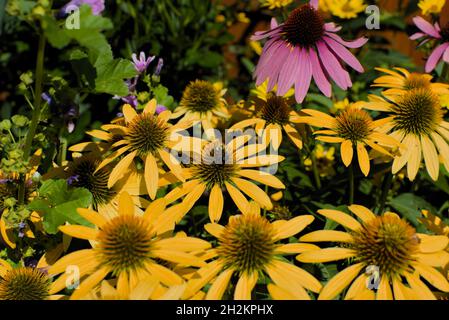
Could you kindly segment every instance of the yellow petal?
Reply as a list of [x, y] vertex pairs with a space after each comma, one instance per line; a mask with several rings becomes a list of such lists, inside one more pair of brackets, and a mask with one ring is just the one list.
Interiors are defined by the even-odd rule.
[[368, 176], [370, 169], [370, 162], [368, 153], [363, 143], [357, 143], [357, 152], [359, 164], [361, 170], [365, 177]]
[[145, 211], [143, 217], [145, 219], [151, 224], [153, 224], [157, 219], [159, 217], [163, 214], [167, 204], [167, 202], [164, 198], [160, 198], [150, 203], [150, 204]]
[[97, 226], [100, 228], [105, 224], [107, 223], [107, 220], [100, 214], [99, 213], [89, 209], [82, 208], [78, 208], [77, 210], [78, 214], [88, 221]]
[[431, 253], [443, 250], [449, 245], [449, 238], [446, 236], [437, 236], [422, 234], [418, 234], [418, 236], [420, 240], [419, 246], [420, 252], [425, 253]]
[[324, 216], [329, 219], [334, 221], [345, 227], [355, 231], [359, 230], [361, 227], [360, 223], [356, 220], [347, 214], [340, 211], [327, 209], [320, 209], [322, 210], [318, 210], [318, 213]]
[[312, 244], [302, 243], [288, 243], [290, 244], [285, 244], [280, 246], [276, 248], [276, 252], [278, 252], [282, 254], [297, 254], [308, 251], [315, 250], [320, 250], [320, 247], [317, 246]]
[[110, 271], [108, 267], [102, 267], [84, 280], [82, 282], [78, 288], [79, 289], [75, 290], [70, 298], [71, 300], [75, 300], [84, 298], [89, 292], [92, 289], [102, 281], [107, 275]]
[[341, 147], [341, 156], [344, 164], [347, 168], [351, 164], [353, 157], [353, 145], [351, 141], [350, 140], [346, 140], [342, 142]]
[[222, 264], [217, 260], [215, 260], [204, 267], [198, 270], [194, 276], [188, 281], [186, 290], [183, 295], [181, 299], [187, 299], [193, 296], [207, 284], [220, 272], [222, 268]]
[[412, 181], [415, 179], [420, 167], [421, 161], [421, 153], [422, 155], [420, 140], [416, 137], [412, 136], [411, 139], [411, 144], [407, 147], [410, 148], [410, 157], [407, 166], [407, 172], [408, 178]]
[[179, 285], [180, 285], [184, 282], [182, 278], [177, 274], [171, 270], [161, 265], [151, 262], [146, 264], [146, 268], [152, 275], [158, 279], [164, 284], [168, 286]]
[[240, 176], [247, 178], [274, 188], [281, 189], [285, 189], [285, 185], [276, 177], [268, 173], [262, 171], [256, 170], [242, 170], [238, 172]]
[[299, 216], [287, 221], [282, 226], [282, 228], [275, 228], [276, 232], [276, 236], [275, 237], [279, 239], [283, 239], [291, 237], [295, 235], [300, 232], [314, 221], [314, 217], [310, 215], [302, 215], [304, 216]]
[[257, 202], [264, 208], [271, 210], [273, 206], [271, 201], [269, 197], [263, 190], [253, 183], [247, 180], [242, 179], [238, 178], [234, 178], [232, 179], [236, 186], [255, 201]]
[[365, 223], [366, 223], [376, 218], [376, 216], [372, 211], [365, 207], [360, 205], [352, 205], [347, 208], [353, 213], [360, 219]]
[[146, 157], [145, 162], [145, 168], [144, 172], [146, 188], [147, 188], [148, 194], [153, 201], [155, 199], [158, 188], [159, 176], [159, 169], [156, 160], [152, 154], [148, 154]]
[[209, 223], [204, 226], [204, 227], [208, 233], [209, 233], [212, 235], [217, 238], [220, 238], [223, 231], [224, 231], [225, 227], [216, 223]]
[[422, 277], [428, 281], [431, 285], [440, 290], [444, 292], [449, 292], [449, 284], [445, 277], [442, 274], [432, 267], [425, 265], [421, 263], [416, 263], [414, 266], [417, 271], [419, 272]]
[[229, 282], [233, 274], [234, 270], [230, 269], [226, 269], [218, 276], [212, 284], [208, 291], [206, 296], [206, 300], [221, 300], [229, 284]]
[[305, 242], [340, 242], [349, 243], [353, 241], [353, 239], [351, 235], [345, 232], [340, 231], [328, 230], [321, 230], [313, 232], [312, 232], [305, 235], [300, 238], [299, 240]]
[[390, 286], [389, 279], [386, 275], [383, 275], [381, 278], [376, 297], [377, 300], [393, 300], [393, 294]]
[[84, 226], [78, 225], [65, 225], [59, 227], [59, 230], [64, 233], [73, 237], [86, 240], [94, 240], [96, 239], [98, 235], [98, 231], [92, 228]]
[[128, 192], [124, 191], [119, 194], [118, 205], [118, 211], [120, 215], [133, 215], [135, 212], [135, 207], [131, 197]]
[[122, 158], [119, 162], [114, 168], [111, 173], [109, 177], [108, 184], [108, 188], [111, 188], [116, 182], [122, 178], [125, 173], [129, 168], [134, 159], [137, 154], [137, 151], [134, 151]]
[[253, 289], [257, 282], [258, 276], [259, 275], [255, 272], [251, 274], [247, 274], [246, 271], [240, 278], [237, 283], [235, 290], [234, 297], [235, 300], [251, 300], [251, 293]]
[[209, 215], [211, 222], [218, 222], [220, 219], [223, 211], [224, 201], [222, 191], [219, 185], [215, 184], [212, 189], [211, 192], [209, 199]]
[[346, 248], [327, 248], [319, 250], [312, 251], [308, 251], [303, 253], [296, 257], [298, 261], [306, 263], [321, 263], [341, 260], [353, 257], [356, 255], [356, 252], [350, 249]]
[[245, 214], [249, 212], [249, 210], [250, 206], [248, 201], [242, 193], [235, 187], [230, 184], [231, 183], [226, 182], [225, 185], [228, 192], [231, 197], [241, 212]]
[[137, 112], [136, 111], [131, 105], [127, 104], [126, 103], [123, 107], [123, 112], [126, 122], [129, 123], [137, 116]]
[[154, 244], [154, 248], [157, 249], [171, 250], [180, 251], [184, 251], [186, 252], [198, 250], [203, 250], [207, 249], [211, 247], [210, 243], [204, 240], [196, 238], [190, 237], [175, 237], [159, 240]]
[[428, 172], [430, 177], [435, 181], [439, 180], [438, 179], [439, 173], [439, 169], [440, 165], [438, 155], [435, 146], [432, 141], [428, 136], [424, 135], [422, 137], [421, 135], [421, 140], [422, 150], [425, 162], [426, 168]]
[[172, 262], [177, 263], [188, 266], [192, 266], [201, 267], [206, 263], [196, 256], [188, 253], [177, 251], [178, 249], [174, 250], [170, 250], [164, 249], [162, 250], [158, 249], [154, 249], [150, 252], [157, 258]]
[[291, 291], [274, 284], [268, 284], [267, 288], [270, 295], [273, 300], [311, 300], [310, 296], [307, 293], [301, 286], [297, 286], [295, 289]]
[[351, 266], [347, 268], [340, 272], [331, 279], [322, 290], [317, 300], [331, 300], [333, 299], [350, 284], [363, 268], [363, 264], [359, 263]]

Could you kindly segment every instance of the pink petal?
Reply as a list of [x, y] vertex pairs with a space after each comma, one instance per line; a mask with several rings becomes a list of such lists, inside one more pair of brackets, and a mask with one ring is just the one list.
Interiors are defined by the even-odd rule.
[[337, 34], [326, 32], [325, 35], [335, 40], [346, 47], [351, 48], [359, 48], [366, 44], [368, 42], [368, 38], [366, 38], [362, 37], [356, 40], [352, 41], [346, 41], [344, 40], [339, 36]]
[[425, 69], [427, 73], [429, 73], [434, 70], [441, 58], [445, 51], [449, 46], [449, 43], [444, 43], [436, 48], [429, 57], [427, 61]]
[[273, 17], [271, 21], [271, 29], [274, 29], [278, 27], [278, 24], [276, 18]]
[[313, 7], [313, 8], [318, 9], [318, 5], [319, 1], [317, 0], [311, 0], [309, 4]]
[[309, 55], [306, 48], [302, 48], [300, 52], [300, 71], [296, 78], [295, 87], [295, 98], [298, 103], [302, 103], [307, 94], [308, 90], [309, 90], [312, 77], [312, 70]]
[[311, 48], [310, 50], [309, 48], [309, 54], [311, 62], [312, 71], [314, 80], [317, 86], [322, 93], [328, 97], [330, 97], [332, 93], [332, 90], [331, 85], [323, 71], [322, 66], [320, 62], [317, 54], [315, 50]]
[[269, 29], [271, 30], [262, 31], [258, 31], [249, 39], [252, 41], [256, 41], [264, 39], [270, 37], [274, 37], [278, 35], [282, 32], [282, 29], [280, 27], [276, 27], [274, 28]]
[[328, 37], [324, 37], [323, 39], [330, 49], [339, 57], [352, 68], [361, 73], [365, 72], [363, 67], [354, 55], [342, 45], [336, 41]]
[[341, 30], [342, 28], [341, 26], [337, 26], [335, 23], [331, 22], [330, 23], [326, 23], [324, 26], [325, 30], [331, 32], [337, 32]]
[[295, 74], [297, 70], [297, 67], [300, 63], [300, 56], [298, 47], [294, 47], [290, 52], [289, 57], [288, 55], [287, 60], [283, 66], [279, 75], [278, 87], [277, 91], [277, 95], [284, 96], [292, 86], [295, 80]]
[[329, 50], [326, 45], [323, 41], [319, 41], [317, 44], [320, 60], [323, 64], [330, 77], [335, 81], [338, 86], [344, 90], [348, 89], [347, 75], [347, 71], [343, 69], [337, 58]]
[[417, 32], [419, 33], [416, 33], [410, 36], [410, 39], [413, 40], [417, 40], [427, 35], [427, 34], [421, 32]]
[[418, 17], [414, 17], [413, 20], [416, 26], [425, 33], [433, 37], [438, 39], [442, 37], [441, 36], [434, 26], [427, 21], [421, 17], [417, 16]]
[[285, 45], [281, 46], [280, 45], [280, 50], [278, 55], [277, 56], [273, 58], [273, 63], [271, 69], [271, 70], [268, 76], [269, 80], [268, 87], [268, 91], [271, 91], [274, 87], [278, 81], [279, 74], [284, 64], [287, 57], [290, 52], [290, 48]]
[[283, 44], [282, 41], [278, 41], [272, 44], [264, 55], [263, 54], [256, 68], [254, 75], [257, 78], [256, 85], [262, 84], [270, 74], [274, 64], [272, 60], [282, 49]]
[[445, 51], [443, 56], [443, 60], [447, 63], [449, 63], [449, 46]]

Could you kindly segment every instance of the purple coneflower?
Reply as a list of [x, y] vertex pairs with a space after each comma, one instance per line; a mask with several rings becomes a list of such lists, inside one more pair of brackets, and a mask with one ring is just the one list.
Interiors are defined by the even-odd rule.
[[313, 0], [308, 4], [303, 5], [292, 11], [288, 18], [283, 24], [279, 24], [273, 18], [270, 30], [256, 33], [251, 40], [269, 39], [265, 45], [254, 75], [258, 86], [269, 79], [268, 90], [272, 90], [278, 84], [277, 95], [282, 96], [294, 85], [296, 99], [300, 104], [304, 99], [309, 89], [312, 77], [322, 93], [329, 97], [332, 93], [330, 79], [334, 80], [337, 85], [344, 90], [348, 89], [352, 84], [349, 74], [342, 64], [344, 62], [357, 71], [364, 72], [363, 67], [355, 57], [347, 48], [358, 48], [364, 45], [369, 39], [363, 38], [348, 42], [343, 40], [337, 33], [341, 28], [333, 23], [325, 23], [321, 15], [318, 11], [318, 0]]
[[155, 56], [149, 56], [147, 59], [144, 52], [140, 52], [139, 58], [137, 58], [137, 54], [133, 53], [132, 56], [133, 63], [136, 70], [140, 73], [142, 73], [146, 71], [146, 70], [154, 59], [155, 59]]
[[156, 113], [159, 114], [169, 109], [166, 108], [168, 107], [163, 106], [165, 105], [158, 104], [156, 108]]
[[433, 39], [437, 41], [438, 44], [431, 54], [428, 59], [424, 70], [428, 73], [432, 72], [437, 66], [441, 59], [448, 63], [449, 63], [449, 22], [442, 30], [437, 22], [433, 25], [421, 17], [415, 17], [413, 20], [415, 24], [422, 32], [415, 33], [409, 39], [414, 40], [425, 38], [420, 44], [420, 46], [424, 44]]

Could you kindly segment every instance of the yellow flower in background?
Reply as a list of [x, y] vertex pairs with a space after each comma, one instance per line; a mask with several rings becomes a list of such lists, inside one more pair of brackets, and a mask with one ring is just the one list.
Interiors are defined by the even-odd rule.
[[[335, 163], [335, 147], [326, 148], [321, 144], [317, 144], [315, 150], [315, 156], [316, 158], [318, 171], [321, 177], [329, 177], [335, 175], [334, 163]], [[304, 164], [307, 171], [313, 171], [312, 164], [312, 159], [308, 158], [304, 160]]]
[[256, 98], [254, 99], [252, 109], [254, 112], [251, 118], [242, 121], [233, 125], [229, 130], [244, 130], [248, 127], [254, 126], [257, 134], [264, 136], [264, 143], [271, 143], [276, 150], [279, 149], [283, 139], [283, 132], [285, 132], [294, 145], [299, 149], [302, 149], [303, 145], [302, 139], [297, 127], [296, 126], [299, 122], [299, 115], [292, 107], [294, 100], [277, 96], [273, 93], [269, 93], [264, 99]]
[[51, 295], [50, 292], [52, 281], [48, 275], [42, 270], [38, 268], [26, 267], [19, 266], [15, 267], [11, 266], [7, 261], [0, 259], [0, 300], [57, 300], [63, 298], [63, 295]]
[[262, 8], [263, 7], [268, 7], [268, 9], [273, 10], [273, 9], [282, 8], [287, 6], [293, 2], [293, 0], [260, 0]]
[[[183, 174], [187, 179], [187, 181], [167, 194], [164, 198], [169, 204], [185, 196], [183, 202], [190, 210], [203, 194], [209, 194], [209, 217], [212, 222], [218, 222], [222, 216], [224, 205], [224, 191], [226, 190], [241, 212], [247, 212], [249, 204], [245, 194], [266, 209], [270, 210], [273, 206], [268, 194], [255, 183], [259, 183], [277, 189], [284, 189], [285, 185], [275, 176], [262, 170], [263, 169], [283, 161], [284, 157], [274, 154], [259, 154], [268, 147], [263, 144], [246, 144], [252, 136], [242, 135], [231, 140], [226, 145], [219, 140], [215, 140], [206, 144], [200, 153], [195, 151], [192, 157], [192, 164], [183, 170]], [[173, 220], [180, 221], [184, 215], [181, 211]]]
[[435, 14], [439, 14], [444, 6], [446, 1], [444, 0], [420, 0], [418, 4], [418, 7], [422, 10], [422, 14], [424, 15]]
[[247, 24], [251, 22], [251, 21], [247, 16], [245, 12], [239, 12], [237, 15], [237, 21], [239, 21], [239, 22]]
[[324, 11], [329, 11], [333, 15], [338, 17], [342, 19], [348, 19], [357, 18], [358, 14], [364, 11], [367, 6], [363, 0], [326, 0], [322, 1], [325, 5], [324, 6]]
[[429, 89], [439, 95], [444, 95], [449, 96], [449, 85], [444, 83], [438, 83], [432, 82], [433, 77], [429, 74], [411, 73], [407, 70], [403, 68], [394, 68], [395, 71], [382, 68], [377, 68], [375, 69], [386, 74], [374, 80], [373, 87], [387, 88], [384, 92], [386, 94], [402, 94], [403, 90], [424, 89]]
[[322, 141], [328, 143], [337, 143], [341, 144], [341, 148], [340, 152], [343, 163], [347, 167], [352, 163], [354, 156], [354, 151], [356, 151], [359, 165], [362, 172], [367, 177], [370, 170], [370, 159], [366, 148], [367, 146], [386, 155], [391, 155], [385, 148], [379, 144], [386, 144], [398, 146], [399, 142], [383, 133], [376, 131], [379, 126], [389, 123], [391, 119], [387, 118], [374, 121], [366, 111], [359, 109], [355, 104], [334, 117], [320, 111], [309, 109], [304, 109], [301, 111], [309, 116], [301, 117], [301, 121], [312, 126], [324, 128], [325, 130], [317, 131], [313, 133], [317, 135], [316, 140]]
[[336, 101], [333, 105], [331, 112], [334, 113], [334, 114], [346, 109], [352, 105], [349, 100], [350, 99], [346, 98], [345, 99], [340, 101]]
[[[280, 241], [294, 236], [303, 230], [314, 221], [314, 217], [310, 215], [302, 215], [289, 220], [278, 220], [272, 223], [260, 214], [260, 207], [254, 203], [251, 203], [249, 212], [239, 215], [231, 216], [226, 226], [214, 223], [207, 224], [204, 228], [218, 240], [218, 246], [213, 249], [214, 255], [213, 260], [199, 270], [187, 283], [187, 287], [183, 299], [189, 298], [210, 283], [211, 285], [208, 290], [205, 298], [209, 300], [223, 299], [224, 294], [229, 287], [233, 287], [235, 300], [251, 300], [252, 292], [259, 279], [267, 277], [271, 280], [267, 287], [273, 299], [290, 299], [311, 300], [307, 290], [318, 293], [322, 286], [316, 278], [307, 272], [282, 258], [284, 256], [306, 251], [319, 249], [315, 245], [296, 243], [284, 244]], [[231, 285], [233, 276], [237, 277], [237, 282], [235, 286]]]
[[[326, 230], [314, 231], [300, 238], [300, 242], [329, 242], [338, 243], [338, 246], [303, 253], [297, 256], [297, 260], [304, 263], [325, 263], [348, 259], [349, 266], [333, 277], [322, 289], [319, 296], [319, 300], [330, 300], [336, 298], [346, 287], [345, 300], [412, 300], [416, 299], [429, 300], [436, 299], [432, 290], [438, 290], [449, 293], [449, 283], [438, 269], [444, 261], [438, 259], [449, 243], [449, 239], [445, 236], [433, 236], [419, 233], [407, 222], [391, 211], [377, 217], [370, 209], [357, 205], [347, 207], [359, 220], [349, 214], [335, 210], [319, 210], [318, 213], [327, 218], [336, 222], [348, 231]], [[370, 278], [369, 272], [378, 285], [377, 291], [370, 290], [367, 285]]]
[[[130, 287], [128, 283], [124, 282], [120, 282], [107, 280], [103, 280], [100, 285], [89, 293], [84, 299], [89, 300], [179, 300], [181, 296], [184, 292], [186, 287], [186, 284], [172, 286], [168, 288], [160, 284], [160, 282], [154, 277], [149, 276], [145, 281], [137, 283]], [[114, 288], [114, 282], [116, 283]]]
[[[277, 92], [277, 83], [274, 87], [272, 92], [268, 91], [268, 84], [269, 80], [264, 81], [261, 85], [256, 87], [256, 88], [251, 90], [251, 93], [261, 100], [267, 101], [268, 97]], [[283, 97], [284, 98], [288, 98], [293, 97], [295, 93], [294, 88], [290, 88], [287, 92]]]
[[379, 128], [380, 131], [401, 142], [405, 149], [394, 160], [392, 168], [393, 175], [397, 173], [406, 165], [408, 177], [412, 182], [415, 179], [420, 167], [423, 157], [427, 172], [434, 181], [438, 180], [440, 165], [440, 160], [449, 171], [449, 123], [443, 119], [444, 112], [438, 94], [432, 90], [424, 88], [415, 89], [399, 91], [392, 94], [384, 94], [384, 98], [372, 95], [369, 96], [370, 102], [366, 103], [364, 107], [368, 109], [387, 113], [389, 121]]
[[[155, 198], [159, 185], [159, 172], [162, 168], [163, 164], [181, 181], [185, 180], [181, 173], [182, 169], [179, 160], [174, 157], [169, 151], [176, 147], [180, 147], [180, 140], [188, 142], [188, 137], [181, 136], [179, 132], [192, 126], [192, 123], [188, 121], [180, 121], [176, 125], [172, 125], [168, 122], [172, 114], [168, 109], [159, 114], [155, 114], [157, 102], [153, 100], [148, 103], [143, 112], [138, 114], [135, 109], [128, 104], [123, 106], [124, 121], [118, 124], [111, 124], [103, 127], [106, 131], [102, 134], [95, 132], [94, 134], [108, 143], [111, 143], [111, 152], [98, 166], [96, 170], [97, 172], [109, 164], [114, 163], [114, 167], [109, 175], [107, 187], [111, 188], [127, 174], [134, 166], [135, 161], [140, 160], [144, 165], [144, 178], [147, 190], [151, 199]], [[117, 141], [111, 141], [111, 137], [119, 137]]]
[[261, 55], [263, 50], [263, 49], [259, 41], [249, 41], [249, 45], [252, 50], [258, 55]]
[[201, 80], [197, 80], [189, 83], [189, 84], [184, 91], [179, 105], [171, 116], [172, 120], [182, 116], [181, 121], [201, 121], [203, 130], [207, 130], [216, 128], [218, 120], [227, 120], [230, 116], [227, 107], [227, 103], [223, 97], [227, 90], [223, 88], [223, 83], [213, 83]]
[[89, 240], [93, 245], [93, 249], [85, 249], [73, 252], [61, 258], [48, 269], [48, 273], [53, 276], [63, 273], [53, 284], [50, 293], [56, 293], [63, 289], [66, 285], [68, 274], [64, 273], [68, 265], [76, 265], [79, 269], [80, 277], [85, 277], [76, 291], [72, 294], [71, 299], [80, 299], [84, 297], [104, 279], [110, 274], [118, 278], [118, 282], [124, 282], [129, 283], [123, 288], [133, 288], [137, 284], [146, 281], [151, 275], [167, 286], [181, 285], [184, 281], [181, 276], [163, 265], [170, 262], [199, 267], [203, 266], [204, 262], [189, 252], [205, 250], [211, 247], [209, 243], [200, 239], [189, 237], [175, 237], [167, 236], [167, 231], [174, 229], [174, 221], [170, 219], [172, 213], [186, 210], [182, 204], [171, 207], [167, 209], [165, 200], [159, 199], [150, 204], [143, 215], [137, 213], [132, 199], [128, 193], [124, 192], [120, 194], [118, 206], [119, 210], [118, 215], [112, 218], [88, 209], [77, 209], [80, 215], [95, 226], [94, 228], [78, 225], [66, 225], [59, 228], [63, 233], [78, 239]]

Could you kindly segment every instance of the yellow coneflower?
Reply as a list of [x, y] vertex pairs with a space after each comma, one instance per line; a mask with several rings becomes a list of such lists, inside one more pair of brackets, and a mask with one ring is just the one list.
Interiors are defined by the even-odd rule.
[[420, 0], [418, 4], [418, 7], [422, 10], [422, 14], [424, 15], [433, 14], [439, 14], [444, 6], [446, 1], [447, 0]]
[[328, 11], [333, 15], [338, 17], [342, 19], [351, 19], [357, 17], [359, 13], [364, 12], [367, 6], [363, 0], [324, 0], [325, 6], [326, 11]]
[[159, 300], [179, 300], [186, 288], [186, 284], [177, 285], [168, 288], [160, 284], [160, 282], [154, 277], [149, 276], [144, 281], [137, 283], [132, 287], [129, 287], [128, 283], [124, 282], [117, 282], [115, 287], [111, 283], [112, 281], [103, 280], [98, 288], [93, 290], [84, 298], [87, 300]]
[[[282, 259], [283, 256], [311, 250], [317, 250], [316, 246], [308, 244], [296, 243], [283, 244], [281, 240], [289, 238], [297, 234], [313, 222], [314, 217], [310, 215], [299, 216], [289, 220], [278, 220], [271, 223], [264, 217], [260, 215], [260, 207], [253, 202], [248, 213], [241, 215], [231, 216], [226, 226], [213, 223], [205, 226], [206, 230], [218, 239], [218, 246], [214, 249], [215, 259], [202, 268], [188, 281], [186, 291], [183, 295], [183, 299], [191, 297], [205, 286], [211, 283], [206, 295], [206, 299], [222, 299], [225, 292], [230, 286], [233, 276], [238, 278], [234, 291], [234, 300], [250, 300], [252, 292], [259, 278], [267, 275], [274, 284], [268, 287], [269, 291], [279, 291], [271, 286], [276, 286], [294, 292], [295, 299], [309, 300], [310, 297], [306, 289], [318, 294], [322, 287], [319, 281], [306, 271]], [[276, 298], [285, 298], [277, 295]]]
[[254, 113], [252, 118], [240, 122], [232, 126], [229, 130], [241, 130], [251, 126], [255, 126], [256, 133], [265, 135], [265, 136], [268, 141], [263, 141], [267, 143], [271, 142], [276, 150], [278, 149], [282, 142], [283, 130], [298, 149], [302, 149], [303, 145], [300, 134], [295, 126], [299, 121], [299, 116], [297, 112], [290, 107], [294, 102], [294, 100], [278, 96], [273, 93], [269, 93], [265, 99], [254, 98]]
[[[370, 210], [362, 206], [352, 205], [348, 209], [361, 220], [360, 222], [349, 214], [335, 210], [319, 210], [318, 213], [331, 220], [335, 221], [348, 230], [347, 232], [334, 230], [323, 230], [312, 232], [300, 238], [301, 242], [331, 242], [338, 243], [338, 247], [331, 247], [303, 253], [296, 257], [298, 261], [306, 263], [324, 263], [347, 259], [351, 258], [350, 266], [341, 271], [330, 280], [321, 291], [319, 299], [333, 299], [341, 293], [345, 288], [349, 287], [345, 295], [345, 299], [376, 299], [380, 300], [403, 299], [436, 299], [430, 288], [435, 288], [444, 292], [449, 292], [449, 283], [437, 269], [440, 265], [438, 258], [440, 254], [449, 244], [449, 239], [444, 236], [433, 236], [419, 233], [407, 222], [394, 213], [390, 212], [377, 216]], [[374, 280], [379, 279], [377, 292], [370, 290], [367, 285], [370, 276], [366, 272], [371, 268], [377, 271], [372, 275]], [[426, 280], [428, 284], [421, 280]]]
[[38, 268], [24, 267], [17, 267], [13, 268], [7, 261], [0, 259], [0, 300], [54, 300], [61, 299], [63, 295], [51, 295], [50, 290], [52, 281], [48, 275]]
[[260, 0], [262, 8], [263, 7], [268, 7], [268, 9], [272, 10], [285, 7], [289, 5], [294, 1], [292, 0]]
[[[284, 158], [276, 154], [259, 155], [261, 151], [265, 150], [266, 146], [262, 144], [245, 145], [251, 136], [241, 136], [231, 140], [226, 146], [219, 140], [211, 141], [204, 147], [201, 154], [194, 153], [192, 158], [193, 162], [188, 168], [184, 169], [183, 175], [187, 178], [187, 181], [167, 194], [165, 198], [167, 202], [171, 203], [185, 196], [184, 202], [187, 207], [192, 208], [198, 199], [206, 192], [210, 192], [209, 199], [209, 215], [212, 222], [219, 221], [222, 215], [224, 204], [223, 190], [227, 190], [233, 201], [242, 212], [246, 212], [250, 204], [241, 191], [265, 208], [272, 209], [272, 203], [266, 192], [256, 185], [253, 181], [278, 189], [285, 188], [284, 184], [276, 177], [261, 170], [265, 167], [281, 162]], [[181, 214], [176, 219], [182, 219]]]
[[216, 127], [218, 120], [227, 120], [230, 116], [227, 107], [226, 101], [223, 97], [227, 90], [223, 88], [223, 83], [211, 83], [207, 81], [197, 80], [189, 83], [189, 84], [185, 89], [179, 105], [175, 110], [171, 117], [173, 119], [183, 116], [180, 121], [201, 121], [203, 128], [206, 132]]
[[[122, 132], [119, 136], [121, 139], [112, 144], [110, 148], [116, 148], [116, 151], [106, 157], [101, 164], [97, 167], [97, 171], [118, 159], [120, 159], [115, 165], [109, 176], [108, 183], [108, 188], [113, 187], [125, 174], [133, 164], [134, 160], [140, 158], [144, 165], [144, 178], [148, 193], [151, 199], [155, 198], [158, 189], [159, 175], [159, 169], [158, 158], [162, 161], [179, 180], [184, 181], [184, 177], [181, 174], [181, 169], [180, 162], [170, 153], [170, 149], [179, 145], [180, 139], [185, 140], [186, 139], [178, 134], [179, 131], [191, 126], [190, 122], [179, 122], [175, 125], [170, 125], [168, 122], [171, 116], [171, 112], [167, 110], [157, 115], [155, 114], [157, 101], [153, 100], [148, 103], [143, 112], [139, 114], [129, 105], [123, 105], [123, 111], [125, 123], [122, 125], [117, 124], [109, 125], [107, 129], [116, 132], [113, 136], [117, 136], [117, 132]], [[107, 135], [108, 141], [110, 143], [110, 135]]]
[[374, 81], [373, 87], [377, 87], [388, 88], [384, 93], [388, 95], [397, 94], [402, 94], [404, 90], [423, 89], [429, 89], [439, 95], [445, 95], [449, 94], [449, 86], [448, 84], [432, 82], [433, 77], [429, 74], [411, 73], [407, 70], [403, 68], [393, 68], [399, 72], [382, 68], [377, 68], [375, 69], [387, 74], [380, 77], [375, 80]]
[[384, 94], [385, 98], [381, 98], [376, 96], [371, 95], [369, 103], [365, 104], [365, 108], [382, 112], [387, 112], [389, 116], [385, 120], [390, 120], [384, 124], [379, 130], [402, 143], [406, 149], [394, 160], [392, 170], [393, 174], [398, 173], [407, 163], [407, 168], [408, 178], [413, 181], [419, 170], [422, 158], [424, 159], [427, 171], [432, 179], [436, 181], [439, 175], [440, 161], [439, 157], [449, 171], [449, 147], [447, 143], [449, 139], [449, 123], [443, 120], [443, 116], [444, 112], [437, 94], [431, 90], [423, 88], [418, 89], [404, 90], [400, 93], [398, 92], [392, 95]]
[[65, 166], [54, 168], [44, 178], [65, 178], [71, 186], [83, 188], [89, 190], [93, 197], [93, 209], [104, 215], [110, 214], [116, 215], [118, 204], [118, 196], [121, 192], [126, 191], [131, 195], [137, 211], [148, 206], [148, 201], [138, 196], [147, 194], [145, 183], [142, 176], [137, 170], [134, 165], [130, 166], [129, 174], [118, 181], [112, 188], [108, 188], [108, 182], [111, 171], [111, 164], [97, 170], [102, 161], [101, 154], [93, 151], [74, 158], [72, 162], [68, 162]]
[[317, 140], [329, 143], [340, 143], [342, 148], [340, 152], [344, 165], [348, 167], [352, 163], [354, 154], [354, 149], [357, 153], [358, 162], [363, 175], [368, 176], [370, 169], [370, 159], [366, 147], [367, 146], [386, 155], [391, 155], [385, 148], [379, 145], [379, 143], [398, 146], [399, 142], [383, 133], [376, 130], [379, 126], [387, 124], [392, 120], [388, 118], [374, 121], [367, 112], [353, 105], [333, 117], [320, 111], [308, 109], [301, 111], [310, 116], [301, 117], [301, 121], [310, 125], [327, 129], [315, 132]]
[[[171, 262], [194, 266], [203, 266], [204, 262], [188, 252], [208, 249], [210, 244], [200, 239], [189, 237], [178, 238], [174, 237], [165, 237], [161, 235], [174, 227], [174, 222], [169, 219], [172, 211], [177, 212], [185, 210], [182, 205], [176, 205], [166, 210], [166, 202], [162, 198], [151, 203], [143, 215], [136, 213], [132, 199], [128, 193], [124, 192], [119, 195], [119, 215], [112, 218], [87, 209], [78, 209], [79, 214], [94, 225], [96, 229], [77, 225], [60, 226], [60, 230], [64, 233], [73, 237], [90, 241], [94, 243], [94, 248], [76, 251], [63, 257], [49, 268], [48, 273], [53, 276], [63, 273], [69, 265], [78, 265], [80, 277], [85, 277], [78, 289], [74, 291], [71, 299], [83, 298], [109, 274], [118, 278], [118, 282], [129, 282], [129, 286], [133, 287], [137, 283], [144, 281], [150, 275], [154, 276], [163, 284], [169, 286], [182, 284], [183, 280], [180, 276], [163, 265], [163, 261]], [[52, 284], [51, 293], [59, 292], [65, 285], [68, 275], [64, 273]]]

